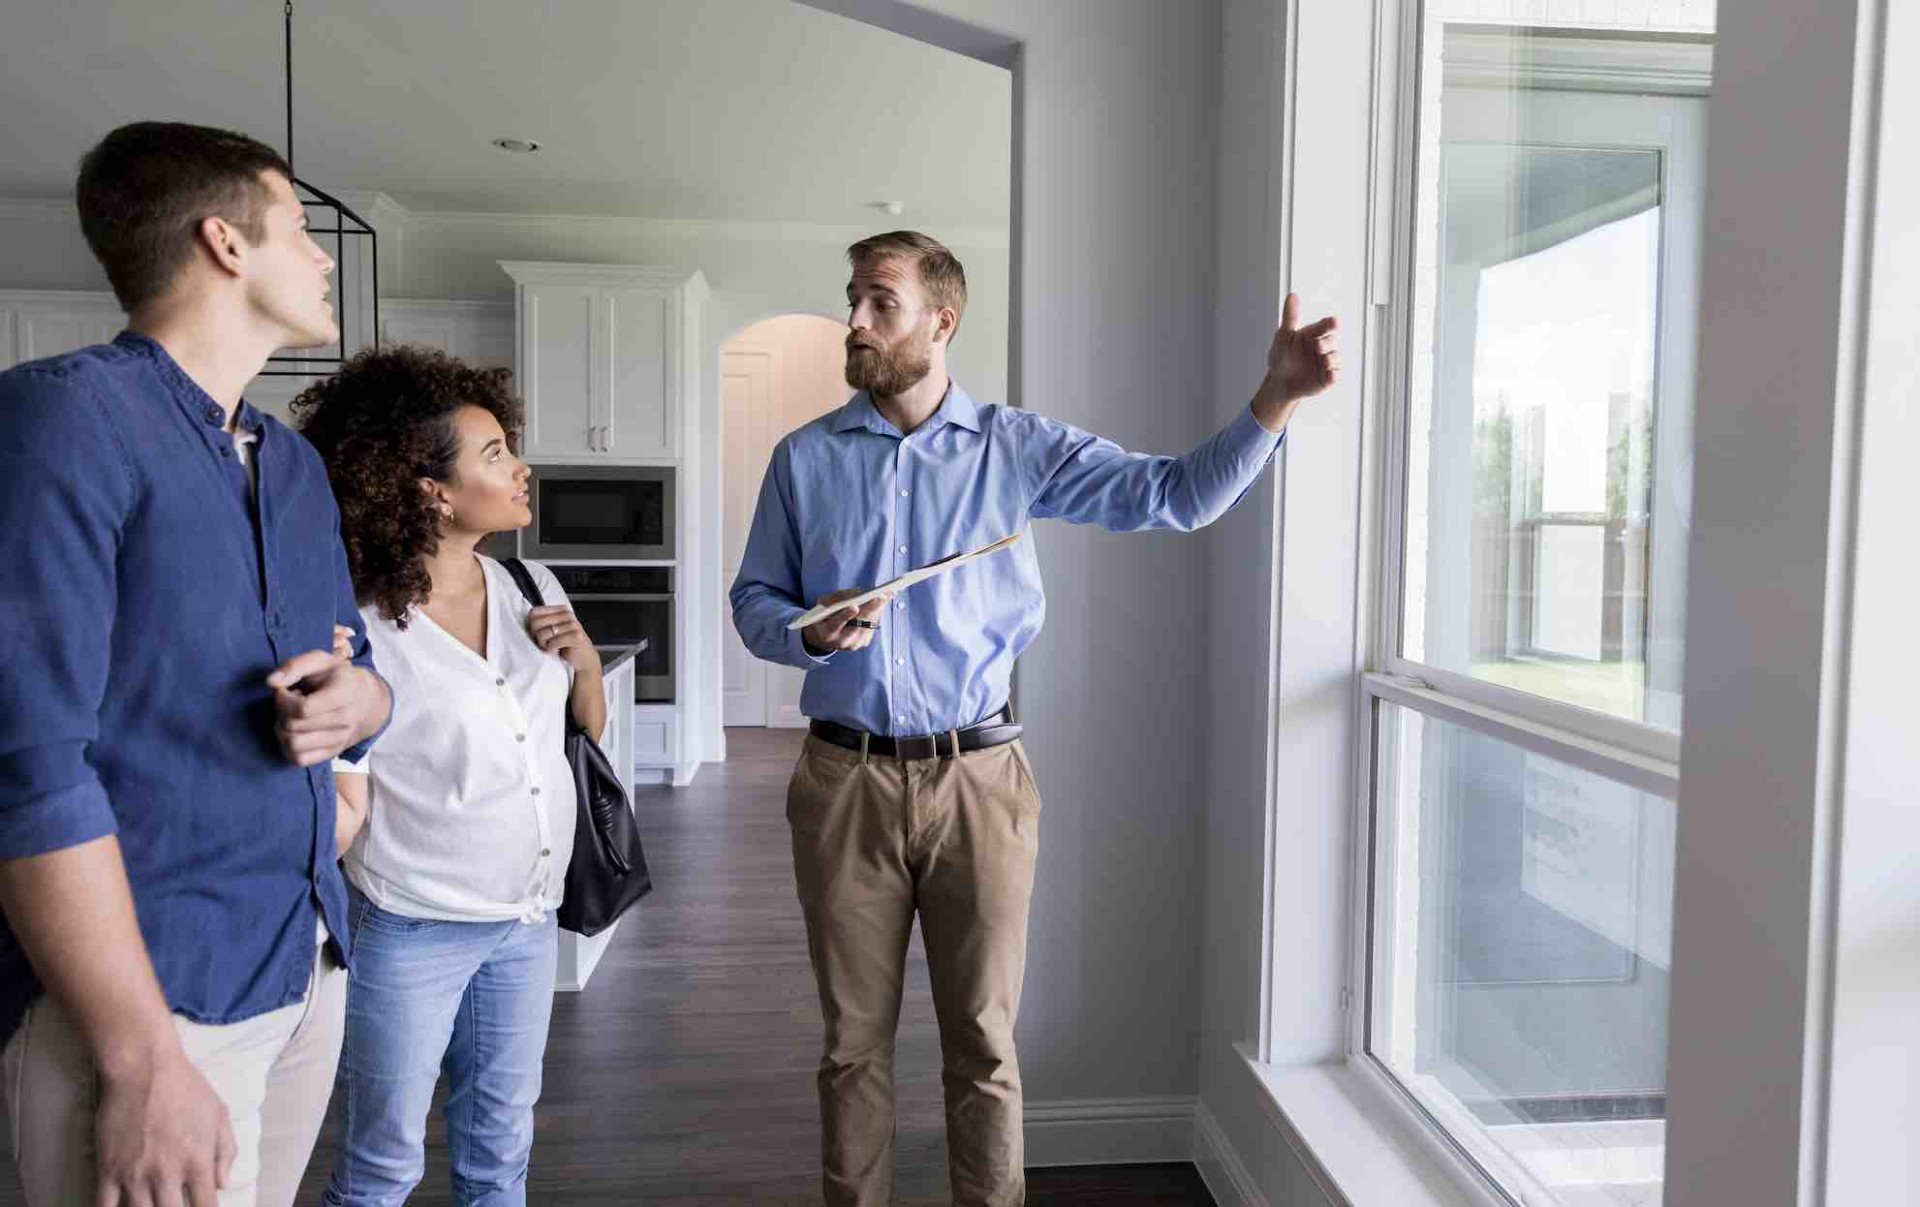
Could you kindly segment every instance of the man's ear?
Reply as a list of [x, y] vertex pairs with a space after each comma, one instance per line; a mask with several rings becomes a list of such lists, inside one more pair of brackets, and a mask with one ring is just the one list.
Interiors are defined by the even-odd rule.
[[216, 266], [231, 276], [240, 276], [244, 269], [247, 242], [237, 229], [220, 216], [210, 216], [201, 220], [196, 231], [199, 244], [209, 255]]
[[939, 342], [950, 343], [956, 333], [959, 320], [958, 314], [951, 307], [941, 307], [936, 312], [936, 326], [935, 337]]

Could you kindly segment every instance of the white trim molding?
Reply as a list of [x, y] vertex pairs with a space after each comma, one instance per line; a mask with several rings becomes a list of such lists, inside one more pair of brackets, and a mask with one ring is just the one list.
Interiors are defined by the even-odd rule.
[[1450, 24], [1446, 28], [1445, 83], [1554, 90], [1704, 96], [1710, 91], [1713, 51], [1710, 37], [1618, 29], [1573, 30], [1512, 25]]
[[1192, 1161], [1196, 1100], [1189, 1097], [1029, 1101], [1025, 1106], [1026, 1163], [1032, 1167], [1121, 1164], [1180, 1163]]
[[[563, 230], [575, 232], [616, 232], [630, 237], [669, 240], [791, 243], [842, 247], [874, 233], [874, 225], [832, 224], [791, 221], [629, 217], [625, 216], [527, 212], [503, 213], [449, 211], [415, 211], [408, 220], [414, 230], [422, 227]], [[1006, 228], [949, 228], [929, 223], [930, 231], [955, 248], [1004, 249], [1010, 247], [1010, 234]]]
[[1269, 1207], [1269, 1203], [1239, 1153], [1205, 1102], [1196, 1104], [1193, 1163], [1219, 1207]]

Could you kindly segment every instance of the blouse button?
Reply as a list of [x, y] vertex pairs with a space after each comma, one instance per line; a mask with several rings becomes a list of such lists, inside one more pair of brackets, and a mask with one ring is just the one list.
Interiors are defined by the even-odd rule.
[[549, 848], [542, 848], [539, 854], [543, 857], [547, 857], [551, 855], [551, 852]]
[[541, 790], [537, 785], [531, 789], [531, 794], [534, 796], [540, 796]]
[[495, 681], [496, 686], [504, 686], [506, 681], [503, 677], [497, 677]]

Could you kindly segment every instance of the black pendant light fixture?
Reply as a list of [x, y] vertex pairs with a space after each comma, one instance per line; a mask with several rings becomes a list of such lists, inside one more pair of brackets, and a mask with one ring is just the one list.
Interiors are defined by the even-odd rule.
[[[332, 296], [341, 337], [333, 345], [312, 349], [277, 352], [269, 358], [260, 376], [277, 377], [301, 377], [336, 372], [348, 355], [346, 344], [351, 327], [348, 320], [370, 302], [371, 346], [379, 345], [379, 292], [377, 238], [374, 228], [340, 200], [296, 176], [291, 180], [296, 194], [308, 211], [309, 233], [329, 252], [336, 264]], [[292, 0], [284, 4], [286, 123], [285, 158], [290, 169], [293, 165]], [[371, 286], [363, 303], [358, 289], [360, 272], [366, 272]], [[346, 254], [350, 246], [356, 254]]]

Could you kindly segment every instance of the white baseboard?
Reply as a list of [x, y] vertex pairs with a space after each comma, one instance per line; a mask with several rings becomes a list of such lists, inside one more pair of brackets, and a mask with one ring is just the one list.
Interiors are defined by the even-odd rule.
[[1194, 1147], [1194, 1098], [1172, 1098], [1029, 1101], [1025, 1106], [1026, 1165], [1035, 1167], [1104, 1164], [1133, 1164], [1192, 1161]]
[[1192, 1160], [1219, 1207], [1270, 1207], [1238, 1153], [1203, 1101], [1195, 1104]]

